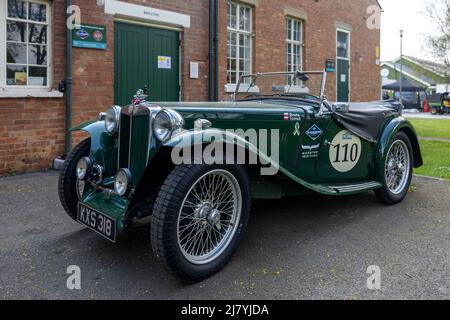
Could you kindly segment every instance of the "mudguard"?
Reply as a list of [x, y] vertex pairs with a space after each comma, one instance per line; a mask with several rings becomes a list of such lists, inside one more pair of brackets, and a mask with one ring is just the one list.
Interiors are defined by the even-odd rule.
[[256, 155], [264, 166], [261, 170], [261, 175], [270, 175], [275, 170], [282, 173], [292, 180], [306, 188], [319, 193], [327, 195], [335, 195], [338, 193], [334, 190], [324, 186], [310, 183], [298, 177], [282, 166], [281, 165], [279, 159], [272, 159], [272, 154], [269, 158], [267, 151], [258, 149], [257, 146], [251, 143], [244, 138], [231, 132], [217, 129], [208, 129], [206, 130], [190, 130], [177, 135], [164, 144], [165, 147], [176, 148], [193, 147], [211, 143], [213, 141], [218, 142], [233, 143], [239, 147], [243, 148]]
[[412, 146], [413, 152], [413, 164], [414, 168], [422, 167], [423, 163], [420, 147], [415, 129], [414, 128], [411, 123], [402, 117], [398, 117], [390, 121], [385, 127], [379, 139], [378, 146], [375, 157], [375, 172], [380, 181], [384, 181], [382, 179], [384, 176], [384, 166], [388, 150], [389, 147], [393, 141], [394, 137], [398, 132], [403, 131], [409, 138]]
[[105, 176], [114, 176], [116, 172], [117, 168], [117, 140], [106, 132], [105, 128], [104, 121], [90, 121], [81, 124], [77, 126], [70, 129], [69, 132], [84, 131], [90, 136], [91, 140], [91, 148], [90, 157], [97, 163], [101, 165], [106, 169]]

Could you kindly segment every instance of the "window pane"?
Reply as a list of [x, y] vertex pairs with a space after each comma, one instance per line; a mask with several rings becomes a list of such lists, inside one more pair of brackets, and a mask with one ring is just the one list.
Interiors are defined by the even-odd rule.
[[8, 43], [7, 44], [7, 63], [16, 63], [25, 64], [27, 63], [26, 52], [27, 46], [26, 44]]
[[236, 18], [237, 12], [237, 7], [235, 4], [229, 3], [228, 8], [228, 27], [235, 29], [237, 28], [237, 22]]
[[46, 26], [33, 24], [29, 24], [29, 42], [33, 43], [37, 43], [46, 44], [47, 42], [47, 28]]
[[303, 22], [300, 21], [299, 24], [298, 39], [299, 42], [302, 42], [303, 40]]
[[12, 41], [25, 42], [26, 40], [26, 23], [20, 22], [8, 21], [7, 24], [7, 40]]
[[46, 10], [46, 5], [42, 4], [34, 3], [30, 3], [29, 6], [29, 20], [37, 21], [42, 22], [46, 22], [47, 13]]
[[14, 18], [27, 19], [27, 6], [25, 1], [15, 0], [8, 0], [8, 17]]
[[289, 40], [290, 40], [291, 28], [291, 21], [292, 20], [288, 19], [286, 21], [286, 39]]
[[236, 83], [237, 81], [236, 74], [235, 72], [231, 72], [230, 75], [230, 83]]
[[251, 61], [250, 59], [246, 59], [245, 61], [244, 68], [245, 74], [250, 74], [251, 66]]
[[29, 47], [29, 64], [46, 65], [47, 65], [47, 46], [31, 45]]
[[230, 49], [230, 57], [236, 57], [237, 55], [237, 47], [235, 46], [231, 46]]
[[14, 85], [27, 85], [27, 75], [26, 70], [27, 70], [26, 66], [14, 66], [8, 65], [6, 66], [7, 70], [7, 85], [13, 86]]
[[233, 45], [237, 45], [237, 34], [235, 33], [231, 33], [230, 37], [231, 41], [232, 46]]
[[230, 59], [230, 71], [236, 71], [237, 69], [236, 59]]
[[41, 67], [29, 67], [29, 76], [28, 85], [33, 86], [46, 86], [47, 84], [47, 68]]
[[239, 14], [239, 19], [240, 23], [239, 28], [241, 30], [250, 32], [251, 30], [250, 10], [250, 8], [244, 7], [240, 7]]
[[239, 70], [241, 71], [245, 71], [245, 63], [244, 59], [239, 59]]
[[294, 40], [296, 41], [300, 41], [300, 33], [301, 35], [300, 28], [300, 23], [299, 21], [295, 21], [295, 31]]
[[348, 34], [347, 34], [343, 32], [338, 32], [337, 41], [337, 51], [338, 57], [347, 58], [348, 58]]

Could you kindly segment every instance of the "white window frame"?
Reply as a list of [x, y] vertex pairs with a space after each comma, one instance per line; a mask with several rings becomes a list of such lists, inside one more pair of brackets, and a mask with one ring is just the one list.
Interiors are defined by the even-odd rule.
[[[293, 70], [294, 64], [289, 69], [289, 62], [288, 58], [289, 54], [293, 56], [295, 52], [293, 47], [297, 46], [299, 49], [299, 55], [300, 53], [298, 69], [303, 71], [303, 62], [304, 52], [303, 48], [304, 26], [304, 21], [300, 19], [293, 18], [288, 16], [286, 19], [286, 27], [285, 31], [286, 35], [288, 31], [288, 25], [290, 24], [291, 29], [291, 33], [286, 39], [286, 54], [287, 52], [286, 68], [288, 72], [294, 72], [298, 70]], [[294, 40], [294, 29], [293, 27], [295, 22], [298, 22], [300, 27], [299, 31], [300, 37], [300, 41]], [[288, 48], [288, 44], [291, 44], [291, 52], [289, 52]]]
[[[347, 60], [350, 61], [351, 49], [351, 32], [347, 30], [337, 28], [336, 31], [336, 58], [343, 60]], [[347, 53], [347, 57], [340, 57], [338, 54], [338, 37], [339, 33], [344, 33], [348, 35], [348, 44]]]
[[[58, 92], [50, 92], [52, 87], [53, 77], [53, 45], [52, 41], [53, 35], [52, 2], [45, 0], [27, 0], [27, 2], [42, 4], [46, 5], [47, 9], [47, 59], [47, 84], [44, 86], [15, 86], [7, 85], [6, 56], [6, 50], [7, 20], [16, 20], [13, 18], [7, 18], [7, 0], [3, 1], [0, 1], [0, 14], [1, 12], [0, 21], [0, 97], [13, 97], [34, 96], [38, 97], [49, 96], [59, 97], [63, 95]], [[25, 23], [31, 23], [28, 19]], [[27, 59], [28, 61], [28, 50], [27, 52]], [[22, 20], [18, 19], [18, 21], [24, 21]], [[27, 75], [27, 82], [28, 80], [28, 73]], [[27, 61], [27, 66], [29, 65]]]
[[239, 41], [241, 35], [250, 36], [250, 49], [249, 55], [250, 53], [250, 58], [248, 74], [252, 74], [253, 64], [253, 19], [253, 7], [236, 2], [232, 1], [227, 1], [227, 7], [230, 3], [236, 6], [236, 10], [237, 14], [236, 19], [236, 26], [239, 28], [240, 22], [240, 17], [239, 13], [241, 8], [248, 8], [250, 11], [250, 31], [245, 31], [245, 30], [230, 28], [227, 20], [227, 40], [229, 37], [230, 33], [235, 33], [237, 36], [237, 41], [236, 56], [234, 57], [236, 60], [236, 70], [232, 70], [228, 69], [229, 56], [228, 55], [228, 44], [227, 47], [227, 78], [229, 71], [236, 72], [236, 82], [231, 82], [231, 83], [227, 81], [227, 83], [233, 85], [238, 83], [240, 77], [239, 75], [241, 71], [239, 63], [240, 51]]
[[[344, 60], [348, 61], [349, 66], [348, 77], [348, 86], [349, 88], [348, 101], [351, 101], [351, 92], [352, 94], [351, 85], [351, 31], [340, 28], [336, 28], [336, 46], [335, 44], [336, 50], [336, 99], [337, 101], [338, 93], [338, 87], [340, 79], [338, 79], [338, 60]], [[342, 57], [339, 57], [338, 52], [338, 34], [340, 33], [346, 33], [348, 36], [348, 41], [347, 56], [346, 58]]]

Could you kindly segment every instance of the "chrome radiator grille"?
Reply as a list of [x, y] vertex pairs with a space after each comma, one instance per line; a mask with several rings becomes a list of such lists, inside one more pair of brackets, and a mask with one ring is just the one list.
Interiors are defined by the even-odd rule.
[[139, 181], [143, 174], [147, 165], [151, 135], [150, 122], [151, 122], [150, 109], [143, 106], [137, 106], [133, 108], [127, 107], [123, 108], [121, 115], [119, 133], [118, 164], [119, 168], [129, 168], [136, 181]]

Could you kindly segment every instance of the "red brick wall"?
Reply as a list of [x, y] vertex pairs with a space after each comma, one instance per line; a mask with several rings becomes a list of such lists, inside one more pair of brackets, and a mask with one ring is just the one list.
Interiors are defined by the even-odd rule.
[[[351, 84], [351, 101], [369, 101], [379, 99], [381, 87], [380, 68], [376, 63], [376, 47], [380, 45], [380, 30], [369, 30], [366, 25], [367, 13], [368, 6], [377, 4], [377, 0], [327, 0], [283, 0], [273, 1], [257, 0], [253, 13], [253, 24], [255, 36], [253, 40], [253, 72], [259, 72], [286, 71], [285, 14], [285, 6], [301, 9], [307, 14], [304, 29], [304, 70], [323, 70], [327, 58], [336, 59], [336, 22], [342, 22], [351, 25]], [[227, 0], [220, 0], [220, 21], [220, 90], [224, 90], [227, 79], [227, 63], [226, 59], [227, 47], [226, 41], [227, 37]], [[336, 79], [335, 74], [329, 74], [327, 85], [327, 95], [332, 100], [336, 99]], [[244, 3], [253, 2], [243, 0]], [[221, 97], [226, 98], [225, 93]]]
[[[65, 110], [65, 98], [27, 99], [0, 99], [0, 176], [12, 173], [32, 171], [49, 168], [53, 157], [64, 154]], [[97, 6], [95, 0], [74, 0], [72, 4], [80, 6], [81, 10], [82, 23], [107, 25], [108, 49], [103, 51], [77, 48], [73, 48], [73, 124], [96, 118], [99, 112], [104, 111], [113, 104], [114, 94], [114, 26], [113, 17], [104, 14], [104, 7]], [[209, 6], [206, 0], [181, 1], [177, 0], [129, 0], [128, 2], [184, 13], [191, 16], [191, 27], [182, 33], [183, 44], [182, 49], [182, 99], [191, 101], [208, 99], [208, 64]], [[59, 82], [65, 78], [65, 16], [64, 1], [53, 1], [53, 76], [53, 86], [56, 90]], [[189, 61], [200, 62], [200, 79], [189, 79]], [[80, 135], [75, 134], [75, 143], [80, 140]]]
[[[50, 167], [52, 158], [64, 152], [65, 126], [65, 98], [22, 98], [8, 99], [0, 98], [0, 176], [8, 174], [40, 170]], [[53, 70], [54, 88], [57, 88], [59, 81], [65, 78], [65, 34], [64, 1], [53, 1], [53, 18], [54, 26], [52, 30], [53, 44]]]
[[[74, 100], [74, 124], [94, 118], [102, 111], [113, 104], [114, 96], [114, 21], [112, 16], [104, 14], [104, 8], [96, 5], [96, 1], [88, 0], [73, 0], [74, 4], [79, 5], [82, 10], [82, 23], [107, 25], [108, 50], [94, 50], [78, 48], [74, 48], [73, 70], [74, 76], [73, 90]], [[182, 34], [182, 58], [181, 63], [182, 99], [191, 101], [202, 100], [207, 100], [208, 96], [208, 44], [209, 26], [208, 22], [209, 12], [208, 1], [202, 0], [181, 1], [177, 0], [151, 1], [133, 0], [127, 2], [143, 5], [150, 5], [154, 8], [169, 10], [191, 15], [191, 28], [185, 30]], [[189, 79], [189, 61], [200, 62], [200, 79]]]
[[[254, 71], [277, 71], [285, 69], [285, 18], [284, 9], [285, 5], [302, 9], [309, 14], [305, 26], [305, 69], [323, 69], [325, 58], [335, 58], [335, 21], [346, 22], [352, 26], [351, 49], [352, 53], [351, 72], [351, 98], [356, 101], [377, 99], [380, 90], [379, 67], [375, 65], [375, 47], [379, 45], [379, 30], [367, 30], [364, 18], [367, 6], [377, 2], [373, 0], [335, 0], [331, 1], [317, 0], [285, 0], [273, 1], [259, 0], [254, 12]], [[25, 172], [48, 168], [53, 157], [64, 153], [65, 111], [65, 98], [25, 99], [0, 99], [0, 176], [13, 172]], [[106, 25], [108, 32], [108, 49], [104, 51], [74, 48], [73, 73], [73, 124], [92, 119], [113, 103], [114, 89], [114, 28], [113, 17], [104, 14], [104, 8], [96, 6], [96, 0], [73, 0], [74, 4], [79, 5], [82, 10], [82, 23]], [[127, 0], [130, 2], [183, 13], [191, 16], [191, 27], [182, 33], [182, 98], [189, 101], [206, 100], [208, 96], [208, 45], [209, 25], [208, 21], [209, 9], [207, 0]], [[53, 85], [56, 90], [59, 81], [65, 78], [65, 18], [64, 1], [53, 1]], [[223, 92], [226, 80], [227, 0], [220, 0], [220, 91], [223, 99], [227, 97]], [[189, 79], [189, 65], [191, 61], [200, 62], [200, 79]], [[335, 99], [335, 79], [333, 74], [329, 79], [328, 94], [331, 99]], [[358, 57], [362, 57], [363, 61], [359, 61]]]

